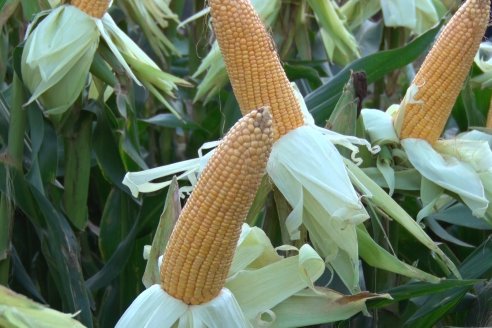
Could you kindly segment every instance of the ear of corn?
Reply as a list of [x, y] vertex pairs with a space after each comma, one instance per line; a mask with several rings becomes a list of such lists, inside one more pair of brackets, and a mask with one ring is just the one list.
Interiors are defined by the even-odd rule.
[[417, 138], [424, 139], [433, 144], [438, 139], [442, 132], [473, 61], [489, 19], [489, 12], [490, 0], [467, 0], [455, 14], [444, 28], [416, 76], [412, 84], [419, 88], [416, 93], [402, 105], [400, 115], [404, 115], [400, 134], [400, 138]]
[[238, 122], [226, 136], [209, 161], [182, 212], [168, 243], [161, 268], [161, 286], [170, 295], [188, 304], [199, 304], [207, 302], [216, 297], [224, 285], [241, 229], [242, 223], [247, 214], [264, 173], [273, 141], [272, 121], [268, 110], [259, 109], [251, 112]]
[[89, 15], [97, 18], [101, 18], [104, 15], [108, 8], [110, 4], [110, 0], [71, 0], [71, 4], [79, 9]]
[[278, 57], [274, 42], [259, 18], [249, 0], [209, 0], [214, 30], [218, 41], [235, 94], [244, 115], [253, 109], [263, 106], [270, 106], [274, 124], [274, 136], [275, 140], [289, 131], [302, 125], [303, 119], [300, 107]]

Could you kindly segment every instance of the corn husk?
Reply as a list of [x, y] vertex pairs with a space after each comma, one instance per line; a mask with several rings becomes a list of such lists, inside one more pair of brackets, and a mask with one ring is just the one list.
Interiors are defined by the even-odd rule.
[[73, 318], [76, 314], [68, 314], [57, 311], [35, 302], [22, 295], [16, 293], [0, 284], [0, 327], [31, 328], [49, 328], [56, 327], [79, 328], [86, 327]]
[[[89, 69], [99, 42], [99, 33], [93, 19], [73, 6], [61, 6], [52, 11], [28, 34], [26, 44], [23, 51], [21, 68], [23, 80], [32, 95], [27, 104], [37, 100], [44, 106], [46, 114], [62, 114], [73, 104], [82, 91], [86, 83]], [[41, 18], [43, 13], [36, 18], [35, 22]], [[77, 29], [72, 28], [76, 25]]]
[[[433, 147], [425, 140], [408, 138], [400, 141], [407, 154], [409, 160], [416, 169], [427, 179], [447, 190], [457, 194], [472, 211], [473, 215], [480, 217], [484, 216], [489, 203], [485, 195], [484, 188], [479, 176], [471, 164], [461, 160], [454, 156], [449, 154], [454, 152], [455, 154], [459, 151], [466, 151], [463, 147], [466, 143], [457, 142], [456, 140], [452, 141], [453, 145], [448, 142], [439, 142]], [[443, 151], [447, 151], [448, 154], [438, 152], [439, 147]], [[456, 147], [457, 143], [461, 145]]]
[[308, 0], [307, 2], [312, 9], [321, 28], [320, 31], [323, 43], [329, 60], [341, 65], [345, 65], [360, 57], [357, 43], [354, 37], [348, 29], [345, 23], [345, 18], [341, 13], [336, 3], [331, 0], [324, 1], [312, 0]]
[[[365, 301], [374, 298], [391, 298], [386, 294], [374, 294], [365, 292], [352, 296], [346, 296], [326, 288], [316, 287], [315, 282], [325, 270], [324, 262], [311, 246], [305, 245], [298, 249], [292, 246], [282, 246], [275, 249], [266, 235], [261, 229], [244, 224], [226, 284], [219, 296], [206, 304], [189, 306], [167, 295], [157, 282], [141, 294], [137, 298], [120, 319], [116, 327], [155, 326], [166, 328], [178, 323], [180, 327], [265, 327], [265, 325], [275, 327], [291, 327], [293, 323], [300, 326], [344, 320], [361, 311], [365, 311]], [[287, 251], [296, 255], [286, 257], [280, 256], [277, 251]], [[316, 301], [318, 306], [303, 306], [300, 302], [309, 305]]]
[[380, 110], [374, 109], [369, 109], [365, 108], [361, 110], [361, 115], [364, 122], [364, 126], [366, 133], [367, 133], [372, 144], [378, 145], [395, 144], [399, 144], [399, 139], [397, 135], [393, 126], [393, 121], [391, 117], [385, 112]]
[[[138, 84], [147, 87], [154, 96], [179, 118], [182, 114], [177, 112], [166, 99], [166, 96], [172, 96], [178, 85], [190, 86], [189, 82], [162, 71], [115, 23], [109, 14], [105, 13], [102, 18], [98, 19], [88, 15], [71, 5], [62, 5], [52, 10], [39, 13], [35, 18], [28, 31], [26, 45], [23, 52], [21, 66], [23, 80], [32, 94], [28, 102], [38, 101], [42, 106], [46, 115], [57, 115], [62, 114], [71, 107], [87, 84], [89, 70], [101, 36], [116, 58], [131, 78]], [[45, 17], [39, 24], [36, 23]]]
[[381, 0], [381, 4], [383, 15], [385, 25], [391, 27], [406, 27], [419, 35], [429, 29], [433, 26], [438, 23], [440, 17], [436, 8], [432, 0]]
[[492, 85], [492, 42], [486, 41], [480, 44], [478, 52], [475, 56], [474, 61], [483, 73], [476, 76], [471, 79], [472, 82], [479, 84], [481, 88], [490, 88]]

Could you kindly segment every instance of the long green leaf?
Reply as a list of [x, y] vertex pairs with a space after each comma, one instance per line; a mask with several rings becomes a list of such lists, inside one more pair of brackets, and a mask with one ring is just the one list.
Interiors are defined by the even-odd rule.
[[77, 120], [70, 130], [66, 134], [64, 141], [65, 154], [64, 199], [65, 211], [72, 224], [78, 229], [83, 230], [86, 226], [88, 222], [88, 211], [87, 204], [89, 188], [89, 183], [91, 163], [92, 125], [92, 114], [82, 111], [80, 117], [74, 115], [72, 118]]
[[[431, 295], [425, 300], [417, 310], [405, 323], [405, 327], [431, 327], [457, 305], [471, 287], [467, 286], [454, 289], [450, 291]], [[492, 245], [492, 237], [489, 237], [483, 244], [477, 247], [473, 253], [468, 256], [462, 264], [459, 269], [463, 277], [467, 279], [489, 278], [492, 271]]]
[[[21, 176], [15, 172], [11, 175], [13, 191], [11, 200], [28, 216], [35, 228], [41, 243], [41, 251], [48, 264], [50, 274], [62, 299], [63, 309], [74, 313], [80, 310], [79, 319], [88, 327], [92, 327], [92, 316], [88, 291], [84, 283], [82, 269], [80, 263], [79, 246], [71, 228], [66, 219], [37, 188], [30, 184]], [[0, 164], [0, 191], [6, 193], [7, 176], [5, 167]]]
[[385, 292], [392, 296], [393, 300], [375, 300], [370, 303], [370, 308], [379, 308], [395, 302], [406, 300], [417, 297], [439, 293], [462, 287], [470, 287], [480, 282], [481, 280], [472, 279], [464, 280], [449, 279], [447, 280], [443, 280], [439, 283], [417, 282], [412, 282], [386, 290]]
[[372, 83], [384, 77], [385, 75], [414, 61], [431, 45], [440, 29], [442, 24], [440, 24], [423, 34], [407, 45], [397, 49], [379, 52], [356, 60], [342, 70], [325, 84], [306, 96], [305, 100], [308, 108], [313, 115], [318, 124], [323, 124], [330, 116], [332, 111], [342, 92], [344, 85], [348, 81], [351, 71], [365, 71], [367, 75], [367, 82]]

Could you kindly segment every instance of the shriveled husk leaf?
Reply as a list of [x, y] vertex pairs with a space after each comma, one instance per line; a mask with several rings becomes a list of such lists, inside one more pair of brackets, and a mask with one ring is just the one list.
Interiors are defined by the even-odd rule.
[[[325, 288], [315, 287], [314, 283], [324, 271], [324, 262], [309, 245], [304, 245], [299, 249], [289, 246], [283, 246], [276, 249], [298, 252], [298, 255], [285, 258], [278, 255], [267, 236], [261, 229], [244, 224], [241, 235], [226, 285], [235, 295], [247, 318], [251, 320], [255, 327], [262, 327], [266, 324], [273, 324], [273, 327], [300, 326], [330, 322], [346, 319], [358, 312], [366, 310], [362, 297], [358, 303], [344, 302], [345, 296]], [[312, 304], [305, 297], [320, 302], [319, 306], [305, 306], [298, 303], [303, 300], [305, 305]], [[295, 311], [288, 311], [294, 304], [299, 305], [303, 312]], [[390, 297], [386, 295], [369, 294], [373, 297]], [[265, 322], [259, 318], [270, 317], [270, 321]], [[359, 300], [357, 294], [353, 298]], [[367, 292], [360, 295], [369, 295]]]
[[72, 317], [75, 315], [60, 312], [49, 308], [33, 301], [22, 295], [16, 293], [0, 284], [0, 327], [31, 328], [49, 328], [56, 327], [79, 328], [86, 327]]
[[[308, 287], [314, 286], [314, 282], [319, 278], [324, 271], [325, 267], [324, 263], [320, 256], [309, 245], [305, 244], [298, 250], [293, 247], [287, 248], [292, 251], [298, 251], [298, 255], [292, 256], [275, 261], [271, 263], [265, 263], [259, 267], [247, 267], [229, 277], [226, 282], [226, 286], [233, 293], [242, 309], [247, 319], [252, 320], [296, 293]], [[258, 228], [255, 233], [264, 233]]]
[[318, 22], [321, 27], [320, 31], [325, 50], [330, 60], [340, 65], [345, 65], [360, 57], [357, 43], [354, 37], [345, 25], [345, 19], [339, 10], [338, 5], [331, 0], [322, 1], [314, 0], [308, 0], [307, 2], [312, 9]]
[[[99, 42], [99, 33], [93, 19], [73, 6], [61, 6], [51, 11], [32, 31], [28, 36], [23, 52], [21, 66], [23, 80], [32, 95], [28, 103], [38, 100], [44, 108], [46, 114], [62, 114], [74, 103], [86, 84], [87, 75]], [[46, 13], [40, 13], [35, 21]]]
[[[197, 92], [194, 99], [195, 102], [201, 100], [208, 102], [219, 90], [223, 88], [228, 81], [228, 78], [224, 61], [219, 48], [217, 41], [214, 41], [210, 51], [202, 61], [196, 72], [193, 74], [193, 78], [197, 78], [204, 73], [207, 72], [197, 87]], [[263, 23], [267, 26], [273, 25], [280, 9], [281, 4], [281, 0], [271, 0], [267, 1], [261, 0], [251, 0], [252, 4]]]
[[169, 4], [170, 1], [156, 0], [120, 0], [120, 5], [123, 5], [129, 15], [137, 24], [142, 30], [149, 42], [149, 44], [155, 53], [163, 60], [170, 55], [180, 55], [178, 50], [166, 36], [163, 30], [169, 26], [169, 20], [179, 23], [178, 16], [170, 9]]
[[247, 268], [256, 269], [279, 261], [283, 258], [277, 253], [266, 234], [260, 229], [256, 227], [251, 227], [247, 224], [243, 224], [241, 233], [239, 238], [238, 243], [229, 273], [229, 276], [233, 276], [240, 271]]
[[362, 311], [366, 310], [365, 302], [371, 299], [380, 298], [391, 299], [390, 294], [376, 294], [367, 292], [363, 292], [355, 295], [347, 296], [326, 288], [317, 287], [315, 290], [304, 290], [291, 297], [272, 309], [272, 311], [276, 316], [276, 320], [271, 327], [297, 327], [315, 324], [321, 322], [331, 322], [344, 320]]
[[182, 114], [177, 112], [169, 103], [164, 96], [172, 96], [178, 85], [187, 86], [191, 86], [191, 84], [185, 80], [174, 76], [161, 70], [153, 60], [118, 27], [110, 15], [106, 13], [101, 20], [96, 20], [97, 25], [102, 36], [115, 56], [126, 71], [135, 81], [138, 84], [142, 84], [149, 89], [151, 93], [175, 115], [181, 118]]
[[[202, 156], [202, 150], [214, 147], [219, 143], [216, 141], [206, 143], [198, 150], [198, 158], [188, 160], [137, 172], [128, 172], [123, 179], [123, 184], [129, 188], [133, 196], [136, 197], [141, 193], [147, 193], [159, 190], [170, 185], [171, 180], [160, 182], [151, 182], [154, 180], [164, 177], [173, 175], [182, 172], [177, 176], [177, 180], [181, 180], [185, 179], [190, 181], [193, 186], [197, 182], [199, 173], [201, 173], [207, 162], [213, 153], [214, 149]], [[181, 187], [179, 191], [187, 192], [191, 189]]]

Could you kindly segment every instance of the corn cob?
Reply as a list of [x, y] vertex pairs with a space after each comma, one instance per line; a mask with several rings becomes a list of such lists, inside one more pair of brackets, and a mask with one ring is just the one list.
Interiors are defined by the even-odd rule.
[[209, 0], [213, 26], [220, 48], [224, 58], [228, 74], [236, 97], [243, 115], [255, 108], [263, 106], [269, 106], [273, 117], [274, 135], [274, 141], [291, 130], [303, 125], [302, 113], [291, 86], [278, 57], [274, 43], [249, 0]]
[[108, 8], [110, 4], [110, 0], [71, 0], [71, 5], [72, 5], [78, 8], [82, 11], [89, 15], [97, 18], [101, 18], [104, 15]]
[[491, 127], [492, 129], [492, 97], [489, 104], [489, 108], [487, 116], [486, 127], [490, 129]]
[[265, 170], [267, 161], [273, 141], [272, 119], [267, 109], [260, 109], [252, 111], [235, 124], [215, 151], [203, 172], [192, 194], [186, 204], [173, 231], [167, 246], [161, 268], [161, 287], [170, 295], [188, 304], [201, 304], [209, 301], [216, 297], [224, 285], [231, 263], [243, 221], [247, 214]]
[[402, 113], [404, 115], [400, 134], [400, 138], [418, 138], [427, 140], [432, 144], [438, 139], [442, 132], [464, 81], [470, 69], [489, 20], [489, 12], [490, 0], [467, 0], [455, 14], [444, 28], [414, 79], [413, 84], [419, 88], [413, 99], [408, 100]]

